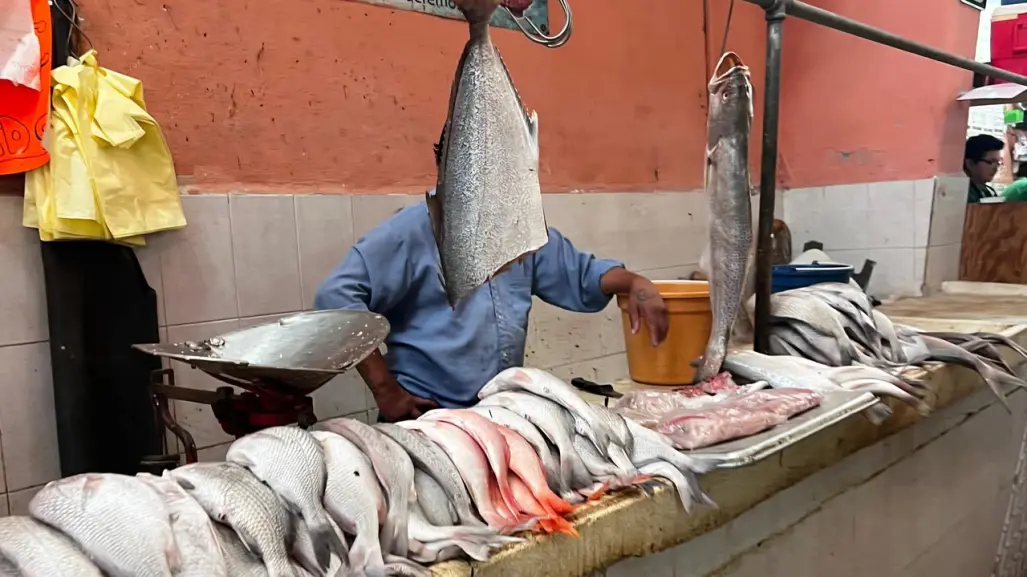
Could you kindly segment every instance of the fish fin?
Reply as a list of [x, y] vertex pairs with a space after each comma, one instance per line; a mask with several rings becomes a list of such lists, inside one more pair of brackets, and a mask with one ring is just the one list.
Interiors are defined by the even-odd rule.
[[470, 52], [471, 42], [467, 42], [458, 61], [456, 72], [451, 87], [451, 92], [446, 120], [440, 135], [440, 140], [435, 146], [438, 177], [437, 182], [439, 186], [443, 185], [445, 173], [445, 166], [448, 156], [449, 144], [449, 140], [457, 97], [463, 70]]
[[173, 532], [168, 528], [170, 538], [164, 550], [164, 556], [171, 574], [177, 574], [182, 567], [182, 556]]
[[569, 513], [573, 511], [573, 507], [569, 502], [550, 492], [549, 494], [544, 495], [540, 502], [544, 507], [547, 507], [555, 513], [560, 515]]
[[385, 574], [384, 561], [382, 555], [381, 548], [376, 535], [358, 534], [348, 556], [350, 568], [358, 575], [365, 575], [369, 577], [381, 577]]
[[439, 140], [433, 144], [433, 149], [437, 170], [441, 165], [442, 159], [443, 143], [445, 142], [448, 126], [448, 122], [444, 124], [440, 134]]
[[619, 469], [627, 476], [633, 476], [637, 474], [637, 469], [632, 463], [630, 458], [623, 448], [612, 443], [607, 446], [607, 454], [615, 466]]
[[880, 425], [889, 419], [893, 413], [892, 409], [886, 404], [880, 402], [863, 411], [864, 416], [874, 425]]
[[340, 539], [333, 526], [325, 519], [317, 524], [307, 523], [310, 533], [311, 542], [316, 561], [322, 570], [327, 570], [331, 563], [331, 558], [333, 553], [338, 553], [340, 557], [345, 558], [347, 553], [343, 550], [344, 544], [340, 543]]
[[539, 522], [541, 518], [537, 517], [532, 517], [517, 523], [508, 523], [499, 530], [499, 533], [503, 535], [509, 535], [515, 533], [532, 530]]
[[189, 481], [181, 478], [173, 478], [178, 484], [182, 488], [187, 491], [192, 491], [196, 490], [196, 486]]
[[596, 501], [603, 497], [607, 493], [610, 488], [610, 483], [611, 482], [607, 481], [602, 483], [599, 487], [592, 491], [587, 496], [587, 501]]
[[537, 160], [539, 153], [539, 118], [537, 112], [533, 110], [527, 117], [529, 136], [532, 142], [535, 155]]
[[551, 517], [543, 519], [539, 520], [539, 525], [547, 534], [561, 533], [576, 537], [580, 536], [573, 525], [568, 521], [561, 517]]

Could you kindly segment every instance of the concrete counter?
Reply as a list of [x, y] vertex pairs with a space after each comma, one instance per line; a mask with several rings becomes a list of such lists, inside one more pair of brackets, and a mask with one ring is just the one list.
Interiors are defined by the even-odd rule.
[[[633, 490], [611, 495], [577, 510], [571, 518], [581, 535], [578, 539], [565, 536], [539, 537], [497, 552], [488, 563], [449, 562], [433, 568], [438, 577], [580, 576], [603, 572], [613, 576], [800, 575], [987, 575], [997, 543], [1027, 407], [1027, 394], [1014, 394], [1010, 399], [1015, 415], [1006, 414], [972, 371], [948, 367], [929, 372], [924, 379], [935, 394], [933, 415], [925, 419], [907, 406], [888, 400], [896, 415], [879, 428], [855, 416], [800, 442], [755, 465], [741, 469], [717, 471], [702, 478], [702, 486], [719, 505], [718, 509], [698, 508], [689, 515], [682, 510], [672, 487], [660, 488], [651, 498]], [[1027, 312], [1027, 298], [976, 297], [974, 317], [965, 319], [966, 299], [945, 295], [933, 298], [909, 299], [882, 308], [885, 313], [927, 330], [1000, 331], [1027, 345], [1027, 330], [1016, 317], [1016, 310]]]

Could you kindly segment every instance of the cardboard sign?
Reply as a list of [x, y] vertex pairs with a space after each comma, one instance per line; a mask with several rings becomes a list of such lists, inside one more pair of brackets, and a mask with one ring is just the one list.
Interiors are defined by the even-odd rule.
[[[439, 17], [460, 20], [464, 19], [453, 0], [349, 0], [363, 3], [403, 10], [419, 12]], [[527, 17], [544, 32], [548, 34], [548, 0], [535, 0], [525, 13]], [[518, 29], [516, 24], [505, 9], [498, 9], [492, 18], [491, 26], [512, 29]]]

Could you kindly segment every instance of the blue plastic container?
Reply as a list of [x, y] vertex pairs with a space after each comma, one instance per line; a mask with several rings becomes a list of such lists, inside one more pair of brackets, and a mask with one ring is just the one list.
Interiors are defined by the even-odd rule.
[[772, 294], [784, 291], [828, 282], [847, 283], [851, 277], [855, 267], [850, 265], [838, 264], [825, 264], [816, 263], [812, 264], [788, 265], [777, 265], [772, 268]]

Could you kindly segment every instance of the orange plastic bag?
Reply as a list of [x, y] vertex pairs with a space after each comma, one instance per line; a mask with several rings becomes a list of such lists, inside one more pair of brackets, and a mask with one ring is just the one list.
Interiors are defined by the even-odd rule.
[[30, 2], [41, 54], [39, 91], [4, 80], [0, 80], [0, 145], [0, 175], [24, 173], [44, 165], [49, 161], [49, 155], [43, 144], [43, 138], [46, 130], [50, 105], [50, 75], [52, 51], [50, 7], [47, 0], [25, 0]]

